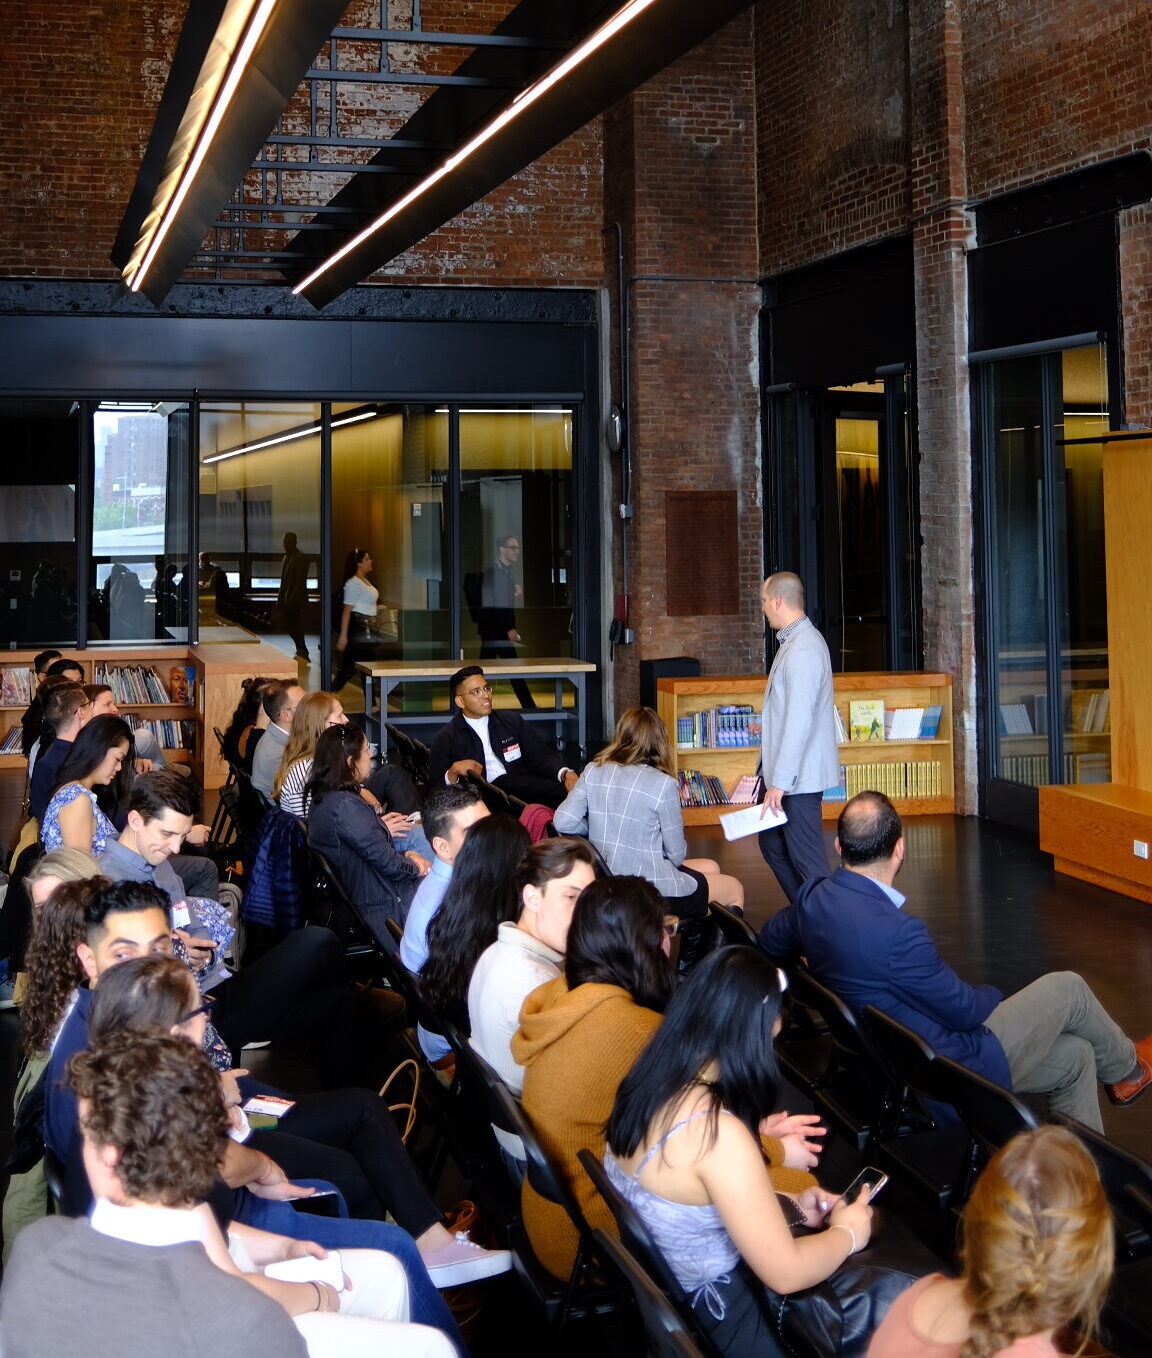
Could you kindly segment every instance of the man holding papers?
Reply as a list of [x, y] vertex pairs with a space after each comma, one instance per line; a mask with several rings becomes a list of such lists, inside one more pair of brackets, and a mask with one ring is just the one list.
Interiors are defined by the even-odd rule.
[[837, 782], [839, 771], [835, 726], [832, 675], [827, 644], [805, 613], [804, 586], [796, 574], [781, 571], [765, 580], [761, 594], [764, 616], [775, 631], [779, 648], [769, 671], [762, 712], [762, 778], [767, 789], [761, 814], [784, 813], [787, 822], [760, 832], [759, 847], [791, 905], [805, 880], [829, 875], [821, 818], [822, 793]]

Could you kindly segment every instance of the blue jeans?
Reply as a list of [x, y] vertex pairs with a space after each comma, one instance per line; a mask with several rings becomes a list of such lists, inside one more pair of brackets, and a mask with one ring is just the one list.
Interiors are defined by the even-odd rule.
[[237, 1195], [239, 1200], [235, 1219], [250, 1226], [298, 1239], [312, 1241], [328, 1249], [378, 1249], [394, 1256], [402, 1266], [409, 1284], [411, 1321], [436, 1328], [448, 1337], [462, 1358], [468, 1357], [462, 1336], [439, 1292], [432, 1282], [412, 1238], [398, 1227], [379, 1222], [318, 1216], [295, 1211], [290, 1202], [272, 1201], [244, 1192]]

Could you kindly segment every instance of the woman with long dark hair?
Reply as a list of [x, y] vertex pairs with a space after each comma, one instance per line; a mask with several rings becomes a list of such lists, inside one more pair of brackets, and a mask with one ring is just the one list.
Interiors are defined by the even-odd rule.
[[776, 1102], [777, 1072], [772, 1042], [779, 1027], [782, 975], [759, 950], [730, 946], [707, 957], [674, 996], [660, 1027], [622, 1083], [607, 1127], [606, 1172], [646, 1223], [706, 1331], [726, 1358], [762, 1358], [783, 1353], [776, 1326], [784, 1296], [830, 1281], [824, 1300], [838, 1309], [840, 1290], [854, 1302], [841, 1310], [842, 1338], [837, 1348], [815, 1347], [813, 1352], [862, 1355], [879, 1315], [914, 1274], [884, 1269], [864, 1259], [845, 1270], [846, 1261], [869, 1243], [872, 1212], [862, 1198], [848, 1205], [818, 1186], [791, 1196], [786, 1203], [797, 1224], [820, 1230], [794, 1238], [762, 1156], [759, 1135]]
[[421, 992], [430, 1008], [465, 1033], [469, 1032], [468, 987], [478, 958], [496, 940], [499, 924], [518, 919], [520, 903], [515, 884], [515, 871], [530, 846], [530, 837], [520, 822], [507, 815], [497, 814], [478, 821], [469, 830], [454, 865], [451, 883], [427, 930], [427, 958], [420, 973]]
[[262, 721], [262, 699], [265, 688], [272, 681], [265, 677], [257, 676], [244, 679], [241, 686], [242, 690], [240, 699], [223, 736], [223, 753], [226, 759], [250, 774], [256, 745], [263, 734]]
[[399, 852], [386, 823], [360, 795], [361, 785], [370, 770], [370, 751], [362, 729], [349, 724], [326, 728], [317, 741], [312, 770], [305, 791], [308, 843], [329, 860], [344, 890], [379, 939], [385, 938], [385, 918], [391, 918], [402, 924], [421, 877], [428, 871], [429, 861], [414, 851]]
[[373, 568], [373, 559], [367, 549], [353, 548], [345, 559], [342, 585], [340, 623], [334, 646], [339, 662], [331, 687], [337, 693], [354, 673], [356, 662], [366, 656], [372, 646], [372, 631], [375, 624], [379, 602], [379, 592], [367, 577]]
[[[604, 1129], [620, 1083], [655, 1030], [675, 988], [662, 898], [650, 883], [639, 877], [614, 876], [598, 879], [581, 892], [573, 912], [562, 975], [531, 992], [521, 1008], [520, 1027], [511, 1044], [512, 1057], [525, 1068], [522, 1104], [551, 1157], [567, 1178], [591, 1225], [611, 1230], [612, 1216], [577, 1161], [577, 1152], [586, 1146], [599, 1155], [604, 1149]], [[568, 1278], [577, 1253], [578, 1235], [564, 1208], [539, 1196], [526, 1180], [522, 1188], [524, 1222], [536, 1254], [555, 1277]]]
[[1078, 1138], [1066, 1128], [1047, 1126], [1019, 1135], [999, 1150], [982, 1173], [963, 1213], [962, 1278], [928, 1275], [897, 1299], [873, 1337], [867, 1358], [1057, 1358], [1054, 1335], [1074, 1321], [1086, 1339], [1092, 1336], [1111, 1281], [1114, 1262], [1114, 1224], [1095, 1163]]
[[98, 802], [96, 789], [105, 789], [106, 804], [112, 809], [125, 797], [131, 780], [134, 747], [131, 729], [122, 718], [104, 715], [94, 718], [82, 728], [58, 772], [56, 785], [46, 808], [40, 830], [40, 840], [48, 851], [64, 846], [83, 850], [99, 857], [109, 841], [117, 837], [117, 831]]

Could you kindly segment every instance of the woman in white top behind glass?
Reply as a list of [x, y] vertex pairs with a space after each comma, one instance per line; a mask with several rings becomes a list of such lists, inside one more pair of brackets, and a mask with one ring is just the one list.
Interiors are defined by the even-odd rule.
[[367, 549], [354, 549], [348, 553], [345, 561], [340, 624], [335, 646], [338, 662], [332, 685], [337, 694], [354, 673], [356, 661], [366, 658], [372, 643], [372, 629], [375, 623], [379, 601], [379, 592], [366, 578], [373, 568], [373, 560]]

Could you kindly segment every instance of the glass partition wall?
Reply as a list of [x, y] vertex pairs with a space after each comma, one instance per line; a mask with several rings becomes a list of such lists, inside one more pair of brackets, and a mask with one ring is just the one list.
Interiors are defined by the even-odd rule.
[[[547, 657], [571, 655], [577, 569], [573, 406], [551, 404], [476, 405], [205, 399], [196, 401], [10, 402], [0, 404], [0, 434], [8, 469], [0, 501], [0, 627], [8, 647], [149, 644], [262, 640], [299, 661], [301, 682], [312, 688], [339, 686], [351, 711], [360, 705], [359, 658], [412, 661]], [[530, 683], [500, 686], [498, 701], [528, 707], [535, 703]], [[344, 641], [347, 562], [359, 619]], [[416, 690], [422, 708], [430, 693]]]
[[988, 641], [985, 675], [986, 767], [984, 785], [989, 814], [1012, 820], [1014, 788], [1034, 810], [1035, 787], [1055, 783], [1109, 782], [1110, 755], [1102, 445], [1097, 439], [1109, 426], [1106, 354], [1102, 345], [1006, 359], [978, 366], [978, 385], [984, 450], [986, 630]]

